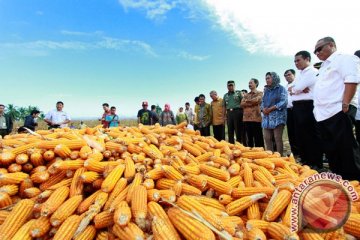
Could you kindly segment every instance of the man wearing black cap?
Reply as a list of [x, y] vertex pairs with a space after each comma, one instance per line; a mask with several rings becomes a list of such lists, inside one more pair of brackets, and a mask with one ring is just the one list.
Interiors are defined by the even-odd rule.
[[142, 103], [142, 109], [139, 110], [137, 115], [138, 121], [138, 123], [140, 123], [144, 125], [152, 125], [152, 114], [150, 110], [148, 110], [148, 103], [149, 102], [145, 101], [143, 102]]
[[225, 94], [223, 100], [226, 111], [226, 115], [228, 130], [228, 139], [230, 143], [235, 143], [234, 136], [234, 130], [236, 135], [236, 140], [241, 143], [245, 142], [244, 141], [241, 136], [242, 136], [241, 132], [243, 128], [243, 111], [241, 107], [240, 109], [240, 104], [242, 99], [242, 95], [241, 91], [235, 90], [235, 82], [231, 80], [227, 82], [228, 93]]

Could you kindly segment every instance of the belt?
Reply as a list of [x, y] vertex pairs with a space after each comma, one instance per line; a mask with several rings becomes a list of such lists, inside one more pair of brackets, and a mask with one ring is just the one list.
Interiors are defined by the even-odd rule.
[[241, 110], [239, 109], [241, 108], [233, 108], [229, 109], [226, 110], [230, 111]]
[[296, 104], [300, 104], [313, 103], [313, 100], [296, 100], [298, 101], [294, 101], [291, 103]]

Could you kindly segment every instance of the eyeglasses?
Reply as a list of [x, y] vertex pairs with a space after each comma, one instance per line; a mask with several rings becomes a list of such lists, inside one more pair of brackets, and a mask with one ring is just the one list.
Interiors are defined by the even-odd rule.
[[327, 45], [331, 43], [329, 42], [327, 43], [326, 43], [322, 45], [315, 49], [314, 54], [316, 54], [321, 51], [322, 51], [322, 49]]

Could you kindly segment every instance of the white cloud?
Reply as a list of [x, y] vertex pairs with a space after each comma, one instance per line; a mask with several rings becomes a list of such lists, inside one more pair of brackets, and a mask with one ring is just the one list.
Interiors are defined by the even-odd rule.
[[165, 18], [165, 14], [174, 8], [175, 8], [179, 1], [163, 0], [154, 0], [150, 1], [146, 0], [119, 0], [119, 2], [126, 10], [129, 8], [139, 9], [146, 12], [146, 16], [150, 19], [152, 19], [161, 20]]
[[44, 12], [39, 10], [35, 12], [35, 14], [40, 16], [45, 14], [44, 13]]
[[64, 35], [77, 36], [100, 36], [104, 33], [102, 31], [88, 32], [72, 31], [66, 30], [62, 30], [60, 33]]
[[339, 50], [345, 52], [352, 53], [359, 48], [360, 35], [355, 32], [356, 26], [360, 26], [360, 19], [358, 16], [358, 9], [359, 5], [357, 0], [349, 0], [342, 3], [323, 0], [311, 1], [312, 0], [294, 1], [269, 1], [255, 0], [249, 1], [227, 0], [201, 0], [201, 4], [209, 10], [212, 19], [224, 30], [230, 34], [237, 43], [251, 53], [260, 52], [265, 52], [279, 55], [293, 55], [300, 50], [305, 50], [312, 51], [317, 40], [326, 36], [331, 36], [335, 38]]
[[[7, 49], [15, 50], [21, 53], [25, 52], [31, 55], [31, 51], [32, 52], [36, 53], [32, 56], [46, 56], [46, 50], [83, 50], [106, 49], [122, 51], [133, 51], [138, 52], [155, 57], [157, 57], [157, 55], [151, 46], [143, 41], [135, 40], [120, 39], [107, 37], [104, 37], [100, 40], [91, 42], [79, 41], [57, 41], [41, 40], [29, 42], [9, 43], [0, 43], [0, 48]], [[39, 55], [39, 50], [43, 54]]]
[[178, 55], [179, 57], [190, 60], [195, 61], [203, 61], [207, 60], [210, 56], [206, 55], [207, 56], [194, 55], [189, 53], [185, 51], [181, 51]]

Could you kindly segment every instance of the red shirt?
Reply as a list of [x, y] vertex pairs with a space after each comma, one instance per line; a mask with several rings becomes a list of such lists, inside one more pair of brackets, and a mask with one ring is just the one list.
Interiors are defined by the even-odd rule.
[[103, 126], [103, 128], [108, 128], [109, 126], [109, 122], [108, 122], [104, 119], [106, 119], [106, 116], [111, 115], [110, 113], [110, 109], [109, 111], [103, 113], [101, 122]]

